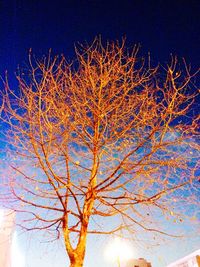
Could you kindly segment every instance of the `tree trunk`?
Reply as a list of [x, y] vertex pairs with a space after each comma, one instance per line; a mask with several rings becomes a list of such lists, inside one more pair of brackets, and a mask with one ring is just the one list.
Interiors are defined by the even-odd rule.
[[70, 267], [83, 267], [83, 264], [85, 256], [85, 243], [80, 245], [79, 246], [79, 247], [74, 250], [69, 256], [70, 262]]
[[72, 248], [69, 238], [69, 235], [66, 233], [69, 231], [64, 231], [65, 245], [67, 253], [69, 257], [70, 262], [70, 266], [68, 267], [83, 267], [84, 260], [85, 256], [86, 242], [87, 232], [85, 231], [81, 232], [79, 237], [79, 241], [76, 247], [77, 248]]
[[84, 258], [85, 258], [86, 245], [87, 233], [88, 225], [91, 213], [94, 203], [95, 199], [95, 195], [94, 194], [93, 189], [96, 185], [96, 174], [95, 176], [97, 166], [95, 162], [91, 178], [91, 188], [89, 188], [85, 198], [82, 215], [80, 219], [81, 224], [78, 236], [78, 242], [76, 247], [74, 248], [72, 247], [69, 234], [70, 234], [70, 230], [68, 228], [68, 218], [67, 213], [64, 220], [63, 221], [63, 229], [65, 244], [66, 250], [68, 254], [70, 261], [70, 267], [83, 267]]
[[82, 255], [77, 255], [77, 256], [72, 259], [74, 260], [70, 259], [70, 267], [83, 267], [84, 256]]

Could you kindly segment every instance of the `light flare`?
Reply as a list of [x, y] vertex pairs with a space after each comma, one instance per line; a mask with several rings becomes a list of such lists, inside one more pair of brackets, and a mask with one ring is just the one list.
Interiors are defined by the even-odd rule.
[[108, 261], [112, 262], [121, 261], [119, 262], [127, 261], [132, 258], [134, 257], [132, 248], [131, 247], [128, 243], [120, 238], [116, 238], [108, 244], [105, 250], [105, 257]]
[[4, 212], [3, 210], [2, 210], [0, 210], [0, 228], [3, 222]]

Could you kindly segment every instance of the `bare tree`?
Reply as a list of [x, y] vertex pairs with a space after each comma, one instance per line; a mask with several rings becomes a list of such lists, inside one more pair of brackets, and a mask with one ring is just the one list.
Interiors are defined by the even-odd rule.
[[[6, 138], [8, 152], [7, 156], [12, 172], [9, 176], [9, 184], [13, 200], [13, 208], [17, 211], [27, 213], [22, 225], [25, 229], [43, 229], [57, 234], [57, 239], [62, 232], [71, 267], [83, 266], [87, 234], [108, 234], [120, 232], [125, 236], [132, 235], [141, 229], [172, 236], [159, 225], [159, 217], [170, 216], [181, 222], [181, 210], [172, 209], [184, 198], [184, 192], [190, 192], [190, 200], [195, 197], [196, 176], [198, 151], [197, 132], [198, 121], [192, 110], [198, 92], [192, 84], [195, 74], [191, 75], [188, 66], [183, 62], [184, 70], [180, 70], [175, 57], [166, 68], [160, 66], [154, 67], [137, 56], [138, 50], [136, 46], [131, 52], [125, 49], [124, 44], [112, 43], [103, 46], [98, 39], [90, 46], [82, 46], [76, 50], [77, 59], [72, 63], [68, 63], [64, 57], [52, 59], [48, 57], [40, 61], [33, 62], [30, 57], [30, 71], [28, 75], [18, 74], [19, 89], [11, 90], [6, 80], [3, 95], [3, 109], [1, 118]], [[103, 226], [98, 223], [114, 217], [114, 223]]]

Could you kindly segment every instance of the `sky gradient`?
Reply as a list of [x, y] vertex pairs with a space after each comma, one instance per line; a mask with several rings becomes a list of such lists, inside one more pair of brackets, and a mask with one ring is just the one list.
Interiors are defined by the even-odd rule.
[[[192, 0], [188, 1], [183, 0], [169, 1], [142, 1], [129, 0], [118, 1], [82, 0], [50, 1], [0, 0], [0, 75], [4, 77], [5, 71], [7, 71], [11, 87], [16, 87], [16, 82], [14, 75], [17, 67], [24, 68], [28, 60], [28, 53], [31, 48], [36, 58], [48, 53], [49, 49], [52, 49], [52, 55], [63, 54], [68, 58], [74, 58], [74, 45], [78, 42], [82, 43], [86, 41], [90, 43], [96, 36], [101, 35], [103, 41], [120, 39], [126, 37], [127, 48], [136, 44], [141, 45], [140, 56], [147, 56], [150, 51], [152, 62], [156, 65], [159, 61], [162, 65], [170, 61], [170, 54], [176, 55], [180, 58], [184, 57], [194, 70], [199, 67], [200, 57], [199, 49], [200, 41], [200, 2]], [[34, 267], [38, 266], [49, 267], [68, 267], [63, 245], [59, 242], [42, 242], [42, 234], [31, 233], [18, 235], [18, 243], [20, 251], [26, 255], [26, 265], [16, 267]], [[200, 238], [193, 236], [189, 239], [172, 241], [155, 248], [148, 249], [137, 242], [132, 245], [135, 257], [143, 257], [152, 263], [152, 267], [163, 267], [171, 262], [200, 248]], [[105, 261], [103, 254], [108, 242], [106, 238], [88, 237], [87, 255], [84, 267], [113, 267], [117, 265]]]

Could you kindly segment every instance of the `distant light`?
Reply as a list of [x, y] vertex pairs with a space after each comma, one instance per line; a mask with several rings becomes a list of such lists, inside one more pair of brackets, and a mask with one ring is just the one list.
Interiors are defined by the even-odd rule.
[[0, 210], [0, 227], [1, 227], [4, 217], [4, 211], [2, 210]]
[[116, 262], [118, 260], [123, 261], [121, 262], [126, 261], [134, 257], [133, 252], [133, 251], [128, 243], [123, 240], [119, 238], [115, 238], [112, 242], [109, 243], [105, 250], [105, 255], [106, 259], [112, 262]]
[[15, 232], [13, 236], [11, 248], [11, 267], [25, 267], [25, 259], [19, 248], [19, 246], [17, 240], [17, 233]]

